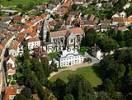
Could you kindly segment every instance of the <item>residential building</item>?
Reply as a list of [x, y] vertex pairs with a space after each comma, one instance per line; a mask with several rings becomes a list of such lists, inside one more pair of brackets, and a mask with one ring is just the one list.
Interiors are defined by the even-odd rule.
[[16, 97], [17, 92], [17, 88], [14, 86], [8, 86], [7, 88], [6, 86], [5, 93], [4, 100], [14, 100], [15, 95]]
[[17, 40], [13, 40], [13, 41], [10, 47], [9, 48], [9, 55], [14, 56], [12, 57], [17, 57], [19, 55], [23, 54], [23, 47]]
[[78, 4], [81, 5], [85, 3], [87, 1], [85, 0], [73, 0], [74, 4]]
[[7, 60], [6, 65], [7, 75], [10, 76], [14, 75], [16, 72], [16, 67], [15, 69], [16, 66], [15, 65], [16, 61], [15, 63], [15, 58], [12, 56]]
[[104, 55], [100, 48], [99, 47], [95, 45], [95, 46], [92, 47], [92, 52], [91, 52], [93, 56], [100, 60], [102, 60]]
[[37, 38], [32, 38], [28, 39], [28, 49], [30, 50], [34, 50], [32, 49], [37, 48], [41, 46], [41, 40], [40, 42], [39, 38], [35, 37]]

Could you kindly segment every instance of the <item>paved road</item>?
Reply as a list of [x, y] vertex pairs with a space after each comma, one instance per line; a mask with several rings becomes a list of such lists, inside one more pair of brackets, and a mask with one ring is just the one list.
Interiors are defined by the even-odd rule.
[[80, 68], [82, 68], [86, 67], [91, 66], [100, 62], [99, 60], [95, 58], [88, 54], [84, 55], [88, 58], [91, 58], [92, 62], [90, 63], [84, 63], [75, 65], [61, 69], [60, 69], [56, 72], [52, 72], [50, 75], [48, 79], [52, 78], [53, 76], [64, 71], [69, 70], [75, 71], [76, 70]]
[[[7, 47], [8, 48], [9, 47], [12, 41], [15, 37], [15, 33], [6, 43], [3, 50], [2, 51], [1, 55], [0, 58], [1, 56], [0, 69], [0, 80], [1, 78], [0, 83], [0, 100], [1, 100], [1, 92], [5, 84], [6, 87], [6, 81], [5, 74], [3, 66], [4, 59], [4, 55]], [[37, 25], [39, 23], [45, 19], [42, 19], [38, 21], [31, 26], [30, 27]], [[26, 31], [22, 29], [21, 32]]]
[[7, 86], [6, 85], [6, 81], [5, 74], [3, 66], [4, 59], [4, 55], [7, 47], [8, 48], [10, 45], [10, 44], [15, 37], [15, 35], [13, 35], [7, 42], [4, 47], [3, 49], [0, 57], [1, 57], [0, 68], [0, 77], [1, 81], [0, 86], [0, 94], [1, 96], [1, 92], [3, 88], [3, 85]]

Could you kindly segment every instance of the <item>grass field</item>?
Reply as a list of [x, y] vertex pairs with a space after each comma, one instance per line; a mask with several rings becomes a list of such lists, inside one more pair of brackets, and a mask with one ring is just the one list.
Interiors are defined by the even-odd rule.
[[37, 4], [40, 3], [44, 2], [48, 2], [50, 0], [1, 0], [1, 4], [5, 6], [15, 6], [19, 4], [20, 4], [24, 5], [32, 2], [36, 4], [37, 2]]
[[75, 71], [71, 71], [67, 70], [69, 71], [64, 71], [54, 76], [50, 79], [52, 82], [59, 78], [65, 81], [66, 82], [68, 82], [68, 79], [67, 79], [69, 75], [76, 74], [78, 74], [84, 76], [84, 78], [88, 80], [92, 85], [94, 87], [101, 84], [103, 82], [101, 80], [96, 74], [93, 70], [92, 67], [88, 67], [84, 68], [81, 68]]

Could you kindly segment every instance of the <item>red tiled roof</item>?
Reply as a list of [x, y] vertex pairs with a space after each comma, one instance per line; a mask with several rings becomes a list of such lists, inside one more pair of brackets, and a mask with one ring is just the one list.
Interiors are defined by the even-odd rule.
[[4, 46], [5, 45], [0, 44], [0, 50], [3, 50]]
[[40, 41], [39, 38], [31, 38], [27, 41], [29, 42]]
[[82, 35], [84, 32], [82, 28], [76, 27], [78, 28], [72, 28], [68, 30], [64, 30], [53, 32], [50, 33], [50, 36], [53, 37], [61, 37], [66, 35], [68, 31], [69, 32], [77, 35]]
[[24, 40], [25, 34], [24, 32], [20, 32], [18, 36], [17, 35], [17, 40], [18, 42], [22, 42]]
[[11, 47], [16, 50], [18, 48], [19, 44], [19, 42], [17, 41], [13, 41], [12, 46]]
[[9, 100], [10, 95], [16, 95], [17, 89], [13, 86], [9, 86], [5, 89], [5, 93], [4, 100]]
[[113, 20], [113, 22], [117, 22], [121, 23], [128, 22], [132, 22], [132, 18], [126, 18], [118, 17], [114, 17]]
[[32, 36], [30, 37], [35, 37], [37, 32], [37, 26], [35, 26], [28, 28], [26, 31], [27, 34], [28, 32], [28, 35]]

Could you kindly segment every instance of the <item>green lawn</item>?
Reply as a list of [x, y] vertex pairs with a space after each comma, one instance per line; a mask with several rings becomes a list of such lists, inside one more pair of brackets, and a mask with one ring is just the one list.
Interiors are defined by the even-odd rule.
[[36, 4], [37, 3], [48, 2], [50, 0], [1, 0], [1, 4], [5, 6], [15, 6], [19, 4], [23, 4], [24, 5], [29, 3], [32, 2]]
[[65, 82], [69, 82], [68, 81], [67, 77], [72, 74], [79, 74], [83, 76], [84, 76], [84, 78], [88, 80], [92, 85], [94, 87], [101, 84], [103, 82], [101, 80], [96, 74], [93, 70], [92, 67], [87, 67], [85, 68], [81, 68], [75, 71], [71, 71], [67, 70], [69, 71], [64, 71], [54, 76], [50, 79], [52, 82], [59, 78], [65, 81]]

